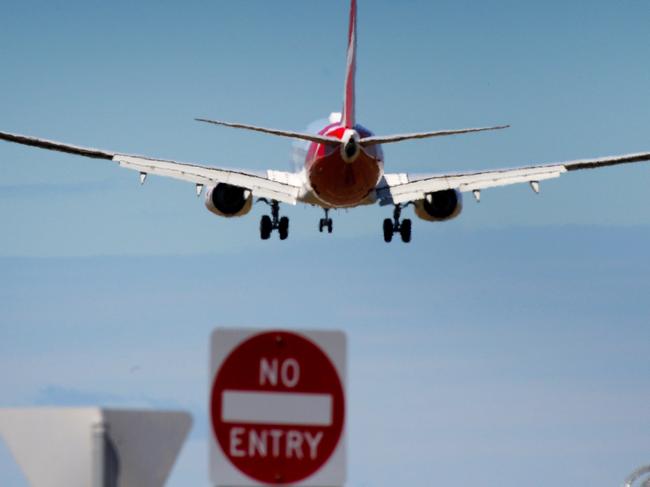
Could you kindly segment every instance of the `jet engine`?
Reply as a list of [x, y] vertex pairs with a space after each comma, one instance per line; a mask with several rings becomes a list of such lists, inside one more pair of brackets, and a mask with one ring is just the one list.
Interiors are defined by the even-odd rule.
[[206, 195], [205, 204], [206, 208], [211, 212], [222, 217], [235, 217], [242, 216], [248, 213], [252, 209], [253, 200], [251, 191], [244, 188], [223, 183], [219, 183], [208, 191]]
[[427, 194], [425, 198], [414, 202], [415, 206], [415, 212], [418, 217], [425, 220], [438, 222], [452, 219], [458, 216], [462, 210], [462, 195], [458, 190], [452, 189], [434, 192]]

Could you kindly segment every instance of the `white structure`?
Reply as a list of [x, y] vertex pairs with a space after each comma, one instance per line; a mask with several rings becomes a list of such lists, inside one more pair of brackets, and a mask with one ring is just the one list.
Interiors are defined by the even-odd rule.
[[90, 408], [27, 408], [23, 409], [0, 409], [0, 434], [30, 483], [34, 487], [162, 487], [165, 482], [191, 426], [192, 420], [188, 413]]

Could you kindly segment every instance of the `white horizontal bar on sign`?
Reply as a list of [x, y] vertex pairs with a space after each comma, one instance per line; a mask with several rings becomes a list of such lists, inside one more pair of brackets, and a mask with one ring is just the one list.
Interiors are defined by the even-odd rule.
[[332, 395], [326, 394], [288, 393], [225, 390], [222, 394], [222, 421], [233, 423], [244, 423], [286, 425], [323, 426], [330, 426], [332, 422]]

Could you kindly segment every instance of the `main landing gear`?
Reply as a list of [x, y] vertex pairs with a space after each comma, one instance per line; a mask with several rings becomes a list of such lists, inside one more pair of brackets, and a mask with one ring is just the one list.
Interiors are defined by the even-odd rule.
[[269, 201], [265, 199], [261, 199], [258, 201], [263, 201], [271, 206], [271, 216], [267, 215], [262, 216], [260, 223], [260, 236], [262, 240], [268, 240], [270, 237], [273, 230], [277, 229], [279, 234], [280, 240], [286, 240], [289, 232], [289, 218], [285, 216], [280, 218], [279, 215], [279, 203], [275, 200]]
[[400, 222], [402, 206], [398, 204], [394, 207], [393, 220], [389, 218], [385, 219], [383, 223], [383, 233], [385, 242], [391, 242], [394, 234], [399, 233], [403, 242], [407, 243], [411, 241], [411, 235], [412, 223], [410, 219], [405, 219]]
[[322, 233], [324, 229], [327, 229], [327, 233], [332, 233], [333, 229], [333, 222], [331, 218], [329, 218], [329, 210], [330, 209], [326, 208], [324, 210], [325, 214], [325, 218], [321, 218], [319, 222], [319, 232], [321, 232]]

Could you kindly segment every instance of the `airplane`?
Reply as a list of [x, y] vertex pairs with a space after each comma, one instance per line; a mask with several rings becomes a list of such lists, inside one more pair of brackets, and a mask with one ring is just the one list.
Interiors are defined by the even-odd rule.
[[302, 167], [292, 172], [269, 170], [263, 173], [206, 166], [83, 147], [17, 134], [0, 132], [1, 140], [97, 159], [110, 160], [125, 168], [139, 172], [140, 183], [144, 184], [148, 175], [158, 175], [194, 183], [197, 197], [205, 190], [205, 205], [210, 212], [228, 218], [243, 216], [251, 211], [254, 200], [268, 204], [271, 212], [261, 217], [259, 229], [261, 239], [268, 240], [276, 230], [281, 241], [287, 239], [289, 232], [289, 219], [285, 216], [280, 217], [280, 203], [295, 205], [301, 203], [323, 208], [325, 216], [319, 220], [319, 232], [333, 233], [333, 222], [329, 214], [331, 210], [376, 204], [393, 208], [392, 218], [384, 219], [382, 227], [384, 240], [389, 243], [397, 233], [405, 243], [411, 242], [412, 224], [410, 218], [402, 219], [402, 210], [413, 205], [415, 216], [430, 222], [442, 222], [458, 217], [463, 207], [462, 194], [470, 192], [480, 202], [481, 190], [514, 184], [528, 184], [536, 194], [540, 192], [540, 181], [556, 178], [568, 172], [650, 160], [650, 152], [533, 165], [504, 169], [421, 175], [385, 172], [382, 145], [411, 140], [507, 129], [508, 125], [377, 136], [357, 122], [355, 107], [355, 82], [357, 51], [357, 0], [351, 0], [350, 7], [343, 105], [342, 112], [333, 114], [313, 131], [297, 132], [197, 117], [199, 122], [295, 139], [301, 144], [294, 153], [302, 154]]

